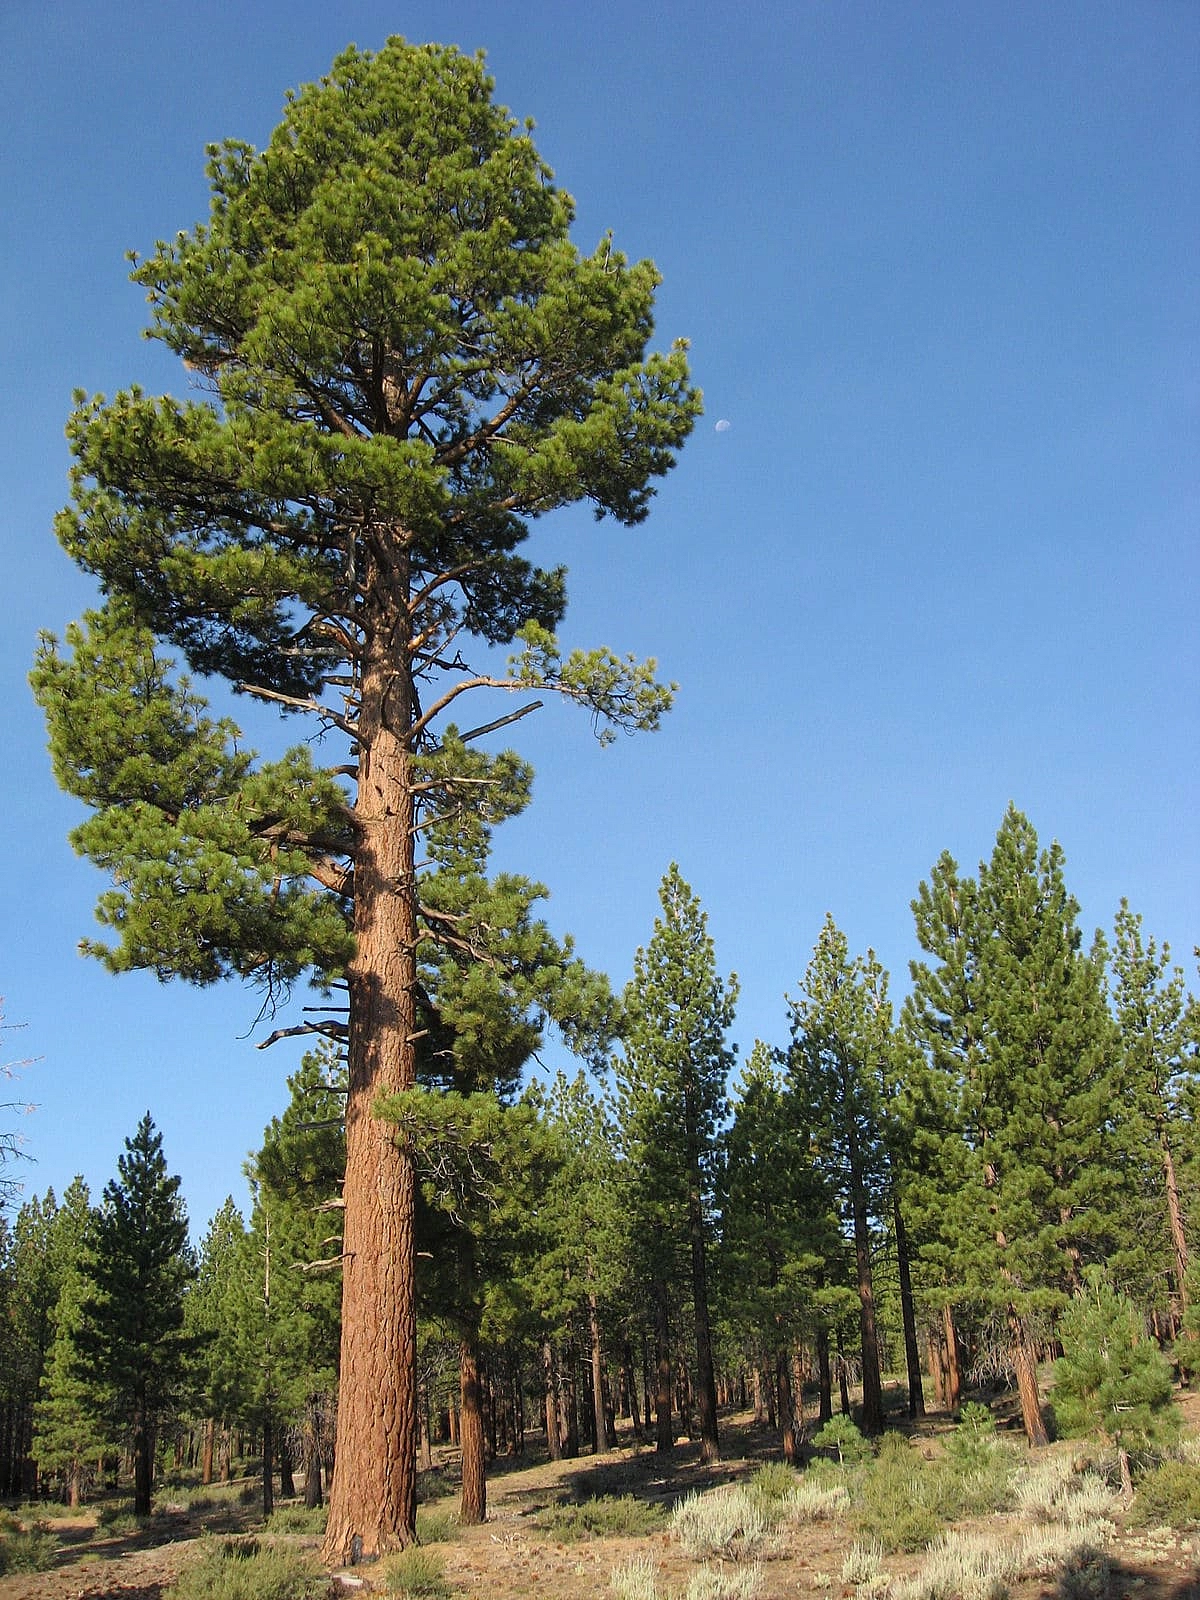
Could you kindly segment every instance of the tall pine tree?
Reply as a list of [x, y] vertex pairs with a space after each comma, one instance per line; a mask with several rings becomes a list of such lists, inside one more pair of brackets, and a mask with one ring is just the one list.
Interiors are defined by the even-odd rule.
[[631, 1162], [642, 1247], [650, 1260], [661, 1313], [665, 1309], [667, 1250], [682, 1247], [688, 1258], [695, 1333], [696, 1391], [702, 1458], [709, 1462], [720, 1459], [708, 1279], [719, 1126], [725, 1113], [727, 1084], [735, 1053], [725, 1038], [733, 1020], [738, 990], [736, 975], [723, 980], [717, 973], [714, 948], [699, 899], [673, 863], [659, 886], [661, 910], [648, 945], [636, 952], [633, 977], [625, 992], [626, 1024], [616, 1074], [627, 1155]]
[[853, 1243], [862, 1363], [863, 1431], [875, 1435], [883, 1429], [882, 1387], [873, 1262], [873, 1233], [885, 1215], [890, 1179], [883, 1098], [892, 1049], [892, 1016], [885, 974], [871, 951], [865, 958], [849, 956], [847, 940], [827, 915], [797, 1000], [790, 1000], [792, 1043], [788, 1057], [788, 1078], [799, 1124], [818, 1151]]
[[[600, 650], [563, 657], [553, 634], [566, 605], [563, 569], [538, 570], [519, 555], [529, 519], [580, 500], [625, 524], [638, 523], [700, 409], [682, 349], [647, 355], [658, 275], [650, 262], [628, 263], [607, 237], [586, 256], [569, 239], [574, 206], [537, 155], [527, 129], [496, 104], [481, 59], [393, 38], [376, 54], [347, 49], [326, 79], [289, 96], [281, 124], [262, 153], [234, 139], [209, 150], [210, 220], [160, 246], [133, 271], [153, 305], [153, 334], [182, 360], [202, 392], [183, 402], [138, 391], [80, 399], [70, 424], [75, 499], [57, 525], [62, 544], [101, 583], [105, 605], [42, 650], [34, 676], [60, 781], [94, 809], [73, 842], [115, 880], [99, 909], [116, 942], [88, 947], [117, 971], [139, 966], [204, 984], [237, 973], [277, 989], [305, 971], [348, 988], [344, 1035], [348, 1053], [343, 1311], [336, 1475], [324, 1554], [350, 1561], [411, 1542], [415, 1523], [414, 1167], [411, 1146], [374, 1115], [379, 1099], [417, 1082], [419, 959], [426, 940], [456, 940], [454, 917], [423, 900], [418, 839], [427, 820], [487, 791], [488, 772], [464, 757], [465, 744], [532, 708], [487, 717], [460, 740], [446, 737], [446, 714], [467, 692], [547, 688], [587, 707], [605, 727], [653, 727], [671, 698], [647, 667]], [[266, 708], [305, 718], [337, 751], [319, 768], [311, 736], [278, 759], [259, 760], [174, 669], [164, 647]], [[517, 644], [507, 670], [490, 647]]]
[[1048, 1439], [1037, 1380], [1038, 1323], [1047, 1322], [1082, 1283], [1084, 1265], [1104, 1258], [1112, 1248], [1116, 1206], [1114, 1034], [1104, 1002], [1100, 953], [1082, 952], [1076, 903], [1065, 887], [1062, 849], [1056, 844], [1042, 851], [1030, 822], [1011, 806], [976, 880], [962, 878], [952, 858], [943, 856], [914, 903], [919, 943], [934, 961], [915, 963], [906, 1021], [933, 1074], [927, 1097], [945, 1116], [940, 1144], [929, 1143], [940, 1165], [940, 1259], [957, 1277], [959, 1292], [990, 1313], [1017, 1379], [1025, 1428], [1031, 1445]]

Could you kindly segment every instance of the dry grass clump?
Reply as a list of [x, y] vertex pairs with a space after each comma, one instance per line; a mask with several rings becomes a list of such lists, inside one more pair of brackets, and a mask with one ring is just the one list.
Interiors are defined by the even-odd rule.
[[798, 1481], [782, 1499], [781, 1508], [785, 1520], [797, 1523], [811, 1521], [833, 1520], [845, 1513], [850, 1503], [850, 1495], [845, 1483], [829, 1475], [810, 1473]]
[[682, 1600], [752, 1600], [758, 1595], [762, 1582], [762, 1570], [758, 1562], [752, 1565], [731, 1568], [706, 1565], [690, 1576]]
[[1055, 1576], [1062, 1594], [1081, 1600], [1104, 1589], [1093, 1589], [1109, 1571], [1103, 1548], [1113, 1534], [1113, 1524], [1103, 1520], [1070, 1524], [1059, 1521], [1031, 1531], [1014, 1542], [975, 1533], [947, 1532], [931, 1545], [921, 1569], [912, 1577], [891, 1587], [891, 1600], [1004, 1600], [1012, 1583], [1025, 1578]]
[[1119, 1497], [1096, 1472], [1078, 1469], [1069, 1454], [1058, 1454], [1045, 1457], [1022, 1468], [1014, 1477], [1012, 1495], [1016, 1509], [1024, 1515], [1045, 1522], [1079, 1525], [1106, 1518], [1115, 1513], [1120, 1503]]
[[656, 1563], [649, 1556], [637, 1556], [619, 1564], [610, 1572], [609, 1587], [613, 1600], [660, 1600]]

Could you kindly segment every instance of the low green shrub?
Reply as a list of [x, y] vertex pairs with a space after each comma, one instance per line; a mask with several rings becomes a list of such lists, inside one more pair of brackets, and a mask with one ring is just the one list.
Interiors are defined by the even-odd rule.
[[564, 1542], [593, 1537], [645, 1536], [661, 1529], [665, 1520], [660, 1506], [627, 1495], [622, 1497], [603, 1496], [577, 1503], [567, 1502], [548, 1508], [533, 1520], [538, 1529]]
[[849, 1418], [839, 1414], [823, 1425], [812, 1438], [812, 1447], [824, 1452], [841, 1464], [852, 1465], [869, 1460], [873, 1454], [870, 1442]]
[[1200, 1524], [1200, 1465], [1180, 1460], [1167, 1460], [1141, 1477], [1138, 1481], [1129, 1520], [1140, 1526], [1168, 1526], [1176, 1528], [1189, 1528]]
[[443, 1559], [439, 1553], [420, 1546], [413, 1546], [388, 1558], [384, 1570], [388, 1593], [407, 1597], [411, 1600], [448, 1600], [453, 1591], [445, 1575]]
[[172, 1600], [318, 1600], [327, 1592], [328, 1580], [312, 1558], [288, 1544], [252, 1539], [212, 1539], [203, 1542], [198, 1557], [183, 1569], [174, 1585], [167, 1592]]
[[925, 1548], [940, 1530], [941, 1518], [937, 1508], [940, 1485], [923, 1458], [900, 1434], [888, 1434], [882, 1439], [875, 1463], [858, 1475], [852, 1495], [855, 1526], [859, 1534], [868, 1541], [878, 1541], [885, 1551], [913, 1551]]
[[454, 1538], [459, 1527], [457, 1515], [448, 1509], [418, 1507], [416, 1522], [416, 1530], [419, 1542], [423, 1545], [448, 1542]]
[[38, 1521], [28, 1526], [18, 1524], [15, 1529], [0, 1534], [0, 1574], [44, 1572], [52, 1566], [58, 1547], [58, 1538], [45, 1522]]
[[278, 1507], [270, 1517], [269, 1526], [272, 1533], [289, 1533], [303, 1535], [324, 1535], [328, 1514], [327, 1507], [308, 1508], [301, 1504]]
[[781, 1500], [792, 1493], [801, 1481], [799, 1474], [792, 1467], [782, 1462], [767, 1462], [758, 1468], [749, 1480], [750, 1489], [767, 1501]]
[[125, 1500], [108, 1503], [101, 1507], [97, 1516], [97, 1533], [103, 1536], [121, 1537], [136, 1533], [144, 1529], [148, 1520], [135, 1514], [132, 1501]]

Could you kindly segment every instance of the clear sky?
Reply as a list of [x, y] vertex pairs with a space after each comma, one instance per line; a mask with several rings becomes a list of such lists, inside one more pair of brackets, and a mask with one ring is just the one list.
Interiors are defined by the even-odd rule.
[[345, 43], [377, 47], [389, 33], [486, 49], [501, 103], [536, 119], [538, 147], [576, 200], [581, 248], [610, 228], [620, 249], [660, 265], [660, 342], [687, 335], [708, 410], [644, 526], [628, 531], [571, 511], [538, 525], [534, 551], [572, 570], [566, 640], [656, 656], [681, 693], [664, 731], [599, 750], [583, 717], [550, 708], [513, 732], [539, 774], [533, 807], [497, 837], [497, 862], [548, 884], [550, 922], [619, 985], [652, 927], [662, 872], [675, 859], [707, 908], [721, 968], [741, 975], [738, 1043], [786, 1041], [786, 1007], [828, 910], [858, 950], [873, 945], [902, 993], [914, 947], [909, 900], [943, 848], [973, 870], [1012, 800], [1062, 846], [1085, 926], [1108, 925], [1123, 894], [1195, 977], [1198, 912], [1197, 522], [1200, 359], [1200, 8], [1191, 0], [959, 0], [550, 3], [269, 0], [5, 0], [0, 6], [0, 277], [4, 604], [0, 635], [5, 731], [0, 806], [6, 848], [0, 984], [10, 1025], [1, 1059], [36, 1057], [15, 1088], [39, 1108], [22, 1121], [28, 1193], [85, 1174], [97, 1196], [143, 1111], [154, 1114], [199, 1231], [228, 1191], [245, 1200], [240, 1165], [283, 1099], [298, 1046], [259, 1052], [255, 993], [112, 977], [75, 953], [103, 881], [65, 842], [82, 810], [55, 788], [26, 677], [39, 627], [60, 631], [94, 596], [53, 540], [51, 517], [67, 496], [64, 427], [72, 390], [183, 389], [167, 353], [139, 339], [146, 309], [122, 259], [205, 216], [204, 143], [231, 135], [265, 143], [289, 87], [319, 77]]

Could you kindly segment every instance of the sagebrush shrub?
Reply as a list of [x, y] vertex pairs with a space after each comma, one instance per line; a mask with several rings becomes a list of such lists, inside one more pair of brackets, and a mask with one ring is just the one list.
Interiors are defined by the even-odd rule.
[[761, 1499], [742, 1486], [732, 1488], [688, 1495], [676, 1505], [672, 1518], [673, 1532], [686, 1554], [697, 1560], [720, 1558], [738, 1561], [747, 1559], [761, 1549], [772, 1527]]
[[419, 1546], [413, 1546], [388, 1558], [384, 1570], [389, 1593], [405, 1597], [409, 1600], [448, 1600], [452, 1593], [451, 1587], [445, 1576], [443, 1557], [439, 1553]]
[[762, 1567], [756, 1563], [752, 1566], [730, 1567], [704, 1566], [690, 1576], [682, 1600], [751, 1600], [758, 1594], [762, 1584]]

